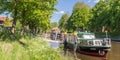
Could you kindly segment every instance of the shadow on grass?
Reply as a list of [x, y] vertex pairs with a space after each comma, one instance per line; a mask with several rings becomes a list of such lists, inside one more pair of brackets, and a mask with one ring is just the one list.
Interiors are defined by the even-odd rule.
[[0, 33], [0, 41], [8, 42], [12, 42], [16, 41], [20, 43], [21, 45], [26, 46], [28, 45], [24, 42], [22, 41], [19, 40], [23, 38], [30, 37], [25, 34], [21, 34], [21, 32], [15, 32], [13, 35], [10, 31], [6, 30], [1, 32]]
[[18, 33], [13, 34], [9, 31], [3, 31], [1, 32], [0, 33], [0, 39], [3, 41], [17, 41], [23, 36]]

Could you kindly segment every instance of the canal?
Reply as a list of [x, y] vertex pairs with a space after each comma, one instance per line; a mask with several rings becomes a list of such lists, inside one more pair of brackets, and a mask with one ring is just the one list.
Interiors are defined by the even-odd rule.
[[[107, 55], [106, 59], [102, 57], [100, 57], [88, 55], [77, 53], [77, 57], [82, 60], [120, 60], [120, 42], [112, 42], [111, 52], [110, 50], [109, 53]], [[54, 42], [50, 42], [52, 47], [57, 48], [55, 47], [59, 46], [59, 44]], [[71, 56], [72, 58], [73, 56], [73, 52], [71, 51], [69, 51], [67, 55]]]

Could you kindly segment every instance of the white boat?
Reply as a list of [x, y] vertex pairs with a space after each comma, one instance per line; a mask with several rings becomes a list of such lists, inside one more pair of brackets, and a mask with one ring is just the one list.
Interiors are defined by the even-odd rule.
[[[93, 55], [104, 56], [106, 55], [109, 50], [110, 52], [111, 44], [111, 39], [109, 38], [104, 38], [98, 39], [96, 38], [94, 33], [83, 32], [79, 32], [77, 33], [78, 39], [78, 43], [77, 41], [78, 49], [77, 50], [83, 53], [89, 54]], [[72, 46], [73, 48], [74, 43], [73, 39], [71, 40], [69, 40], [68, 43], [68, 47]]]

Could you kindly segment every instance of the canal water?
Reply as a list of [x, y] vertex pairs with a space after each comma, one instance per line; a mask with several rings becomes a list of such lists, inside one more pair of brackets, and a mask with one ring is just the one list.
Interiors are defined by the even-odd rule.
[[59, 42], [49, 41], [51, 47], [56, 48], [54, 49], [59, 48], [60, 44]]
[[[88, 55], [77, 53], [77, 57], [82, 60], [120, 60], [120, 42], [112, 42], [112, 44], [111, 51], [109, 51], [106, 58], [102, 57], [100, 57]], [[50, 42], [51, 46], [54, 48], [58, 48], [58, 47], [60, 44], [54, 42]], [[71, 52], [70, 52], [66, 55], [68, 55], [72, 57], [73, 57], [73, 53]]]

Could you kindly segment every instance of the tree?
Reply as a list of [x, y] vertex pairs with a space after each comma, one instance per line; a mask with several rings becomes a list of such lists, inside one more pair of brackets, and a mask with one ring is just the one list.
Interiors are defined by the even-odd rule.
[[50, 27], [53, 28], [58, 27], [58, 23], [56, 22], [51, 22]]
[[67, 14], [63, 14], [60, 20], [59, 21], [59, 26], [58, 27], [63, 31], [67, 30], [66, 29], [67, 21], [69, 17], [69, 15]]
[[67, 28], [69, 31], [73, 31], [79, 29], [77, 28], [87, 29], [87, 24], [91, 15], [90, 14], [90, 7], [86, 4], [82, 2], [77, 2], [74, 6], [74, 8], [72, 14], [68, 20], [67, 23]]
[[[109, 11], [109, 15], [110, 19], [109, 17], [110, 21], [110, 25], [109, 25], [111, 32], [115, 33], [115, 32], [119, 33], [120, 29], [119, 30], [120, 26], [120, 20], [119, 22], [120, 18], [119, 16], [120, 14], [120, 0], [114, 0], [112, 1], [110, 0], [110, 4], [109, 2], [110, 7]], [[118, 33], [118, 35], [119, 35], [119, 34]]]
[[109, 11], [108, 13], [109, 9], [108, 2], [104, 2], [103, 0], [99, 0], [101, 1], [99, 2], [93, 7], [91, 11], [92, 11], [92, 17], [89, 22], [91, 23], [89, 23], [90, 25], [89, 26], [90, 30], [95, 31], [102, 31], [102, 27], [105, 26], [109, 26], [109, 21], [108, 23], [109, 19], [108, 16], [109, 18]]
[[120, 2], [119, 0], [108, 0], [106, 1], [100, 0], [100, 2], [95, 5], [96, 6], [92, 8], [92, 13], [93, 17], [91, 18], [89, 27], [91, 27], [91, 30], [96, 31], [94, 30], [101, 31], [103, 28], [104, 27], [111, 32], [118, 32], [120, 27], [119, 27], [120, 25], [119, 20], [120, 18], [118, 17], [120, 13], [120, 7], [119, 9], [120, 5], [119, 6]]
[[50, 20], [52, 14], [55, 9], [54, 7], [57, 3], [57, 0], [48, 0], [50, 1], [46, 0], [4, 0], [0, 1], [1, 12], [7, 11], [11, 13], [12, 13], [13, 21], [12, 28], [13, 26], [12, 31], [14, 34], [14, 29], [16, 25], [17, 20], [20, 20], [20, 22], [22, 25], [22, 27], [26, 26], [30, 26], [29, 27], [31, 31], [34, 30], [41, 30], [39, 29], [47, 30], [49, 28]]
[[18, 0], [0, 0], [1, 4], [0, 2], [1, 9], [2, 11], [0, 12], [6, 12], [4, 11], [12, 12], [13, 10], [14, 14], [13, 12], [14, 16], [12, 25], [12, 29], [11, 32], [14, 33], [14, 29], [16, 24], [17, 18], [18, 10], [17, 6], [18, 8]]

